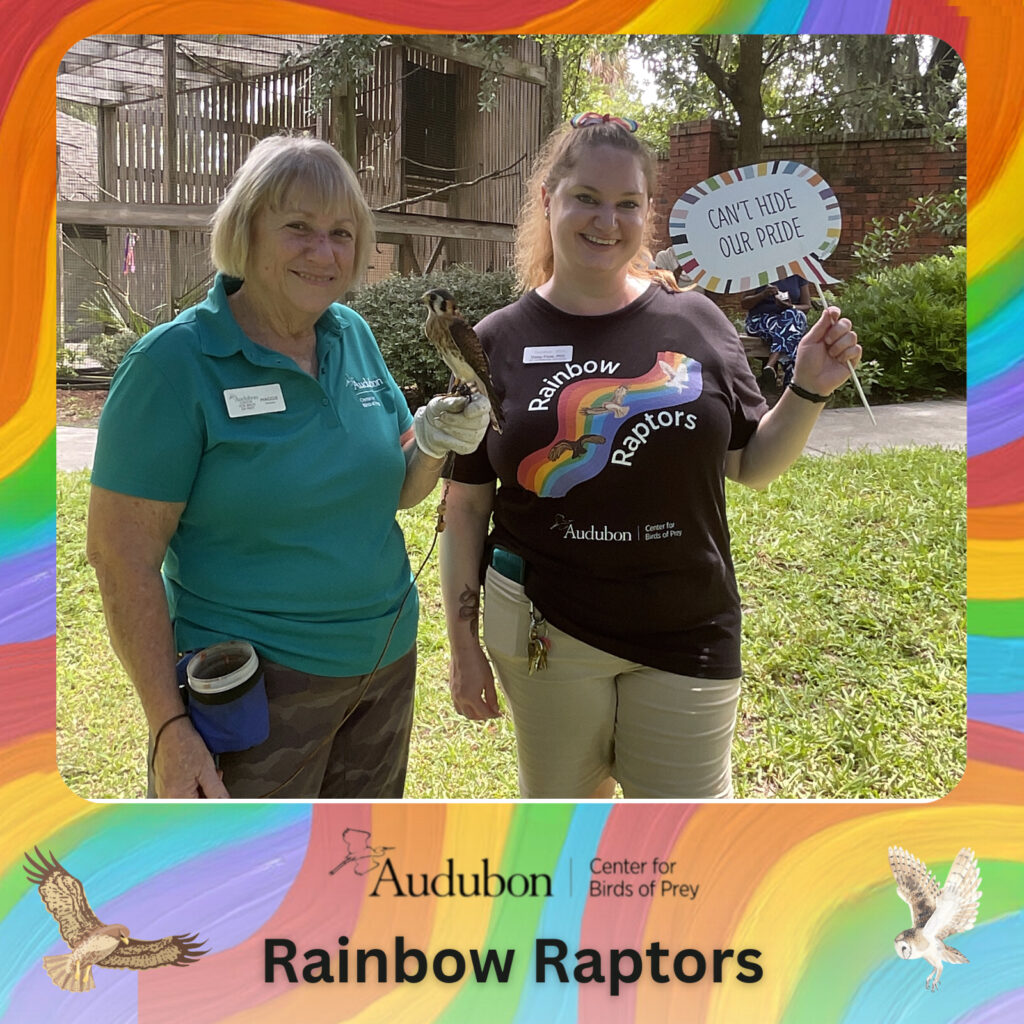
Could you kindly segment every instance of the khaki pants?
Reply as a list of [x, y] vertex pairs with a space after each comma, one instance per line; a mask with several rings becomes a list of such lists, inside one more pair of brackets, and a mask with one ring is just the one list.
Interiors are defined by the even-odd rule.
[[527, 649], [531, 608], [522, 586], [488, 568], [485, 586], [484, 641], [515, 720], [520, 790], [523, 797], [576, 799], [588, 796], [609, 776], [618, 780], [626, 797], [661, 799], [724, 799], [732, 796], [731, 749], [741, 680], [702, 679], [669, 673], [610, 655], [578, 640], [546, 622], [542, 628], [550, 643], [547, 666], [530, 676]]

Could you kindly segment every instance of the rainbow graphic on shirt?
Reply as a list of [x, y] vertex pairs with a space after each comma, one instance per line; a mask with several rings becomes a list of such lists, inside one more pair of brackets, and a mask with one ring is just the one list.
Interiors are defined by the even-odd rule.
[[579, 484], [597, 476], [608, 464], [616, 439], [639, 414], [664, 410], [692, 402], [702, 393], [701, 363], [678, 352], [659, 352], [651, 368], [642, 375], [629, 379], [603, 377], [578, 380], [566, 387], [558, 397], [556, 430], [550, 442], [521, 461], [517, 476], [520, 486], [542, 497], [562, 497]]

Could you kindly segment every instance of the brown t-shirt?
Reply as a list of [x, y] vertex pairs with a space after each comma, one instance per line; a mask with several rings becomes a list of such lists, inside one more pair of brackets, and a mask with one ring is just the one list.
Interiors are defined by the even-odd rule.
[[499, 479], [488, 551], [495, 543], [521, 555], [527, 564], [526, 593], [557, 628], [608, 653], [674, 673], [707, 678], [732, 678], [740, 676], [740, 605], [731, 558], [725, 506], [724, 463], [727, 450], [744, 448], [766, 410], [734, 328], [711, 301], [695, 292], [675, 293], [654, 285], [624, 309], [603, 316], [577, 316], [562, 312], [532, 292], [482, 320], [476, 329], [486, 350], [507, 421], [501, 436], [491, 430], [475, 454], [455, 459], [452, 479], [470, 484]]

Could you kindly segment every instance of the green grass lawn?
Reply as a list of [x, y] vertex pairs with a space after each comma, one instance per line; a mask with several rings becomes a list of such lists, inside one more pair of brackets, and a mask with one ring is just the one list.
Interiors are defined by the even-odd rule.
[[[760, 493], [729, 484], [729, 507], [734, 556], [744, 608], [744, 684], [734, 751], [735, 795], [747, 798], [935, 798], [949, 791], [964, 772], [966, 724], [965, 454], [931, 447], [820, 458], [802, 457], [787, 475]], [[58, 473], [57, 638], [57, 754], [59, 767], [70, 788], [85, 798], [141, 797], [145, 787], [145, 725], [133, 689], [109, 648], [94, 576], [83, 555], [89, 473]], [[418, 685], [407, 795], [414, 798], [484, 799], [517, 797], [513, 728], [508, 717], [489, 723], [470, 723], [453, 713], [447, 693], [447, 655], [435, 554], [420, 576], [421, 614]], [[415, 570], [433, 539], [435, 498], [400, 516]]]

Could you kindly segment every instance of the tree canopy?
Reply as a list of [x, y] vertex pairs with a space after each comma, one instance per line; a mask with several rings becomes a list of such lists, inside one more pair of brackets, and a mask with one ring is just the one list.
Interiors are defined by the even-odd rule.
[[[739, 162], [756, 161], [764, 139], [792, 133], [872, 133], [914, 128], [928, 130], [937, 143], [950, 145], [965, 134], [965, 73], [959, 56], [946, 42], [920, 35], [550, 35], [533, 37], [540, 45], [549, 83], [545, 98], [544, 127], [591, 109], [637, 119], [641, 135], [657, 149], [667, 148], [669, 127], [675, 122], [715, 117], [737, 126]], [[332, 36], [289, 60], [307, 62], [313, 67], [313, 105], [350, 85], [358, 85], [372, 67], [375, 51], [390, 40], [387, 36]], [[509, 43], [509, 36], [457, 36], [457, 45], [475, 54], [481, 71], [478, 105], [484, 110], [492, 109], [501, 83], [501, 63]], [[650, 77], [657, 98], [652, 100], [638, 74], [643, 69]]]
[[938, 143], [950, 144], [963, 135], [965, 124], [965, 75], [959, 56], [943, 41], [916, 35], [830, 36], [645, 36], [631, 36], [629, 46], [653, 77], [660, 105], [674, 112], [674, 121], [716, 117], [737, 125], [740, 163], [757, 159], [762, 139], [790, 133], [881, 132], [914, 128], [927, 129]]

